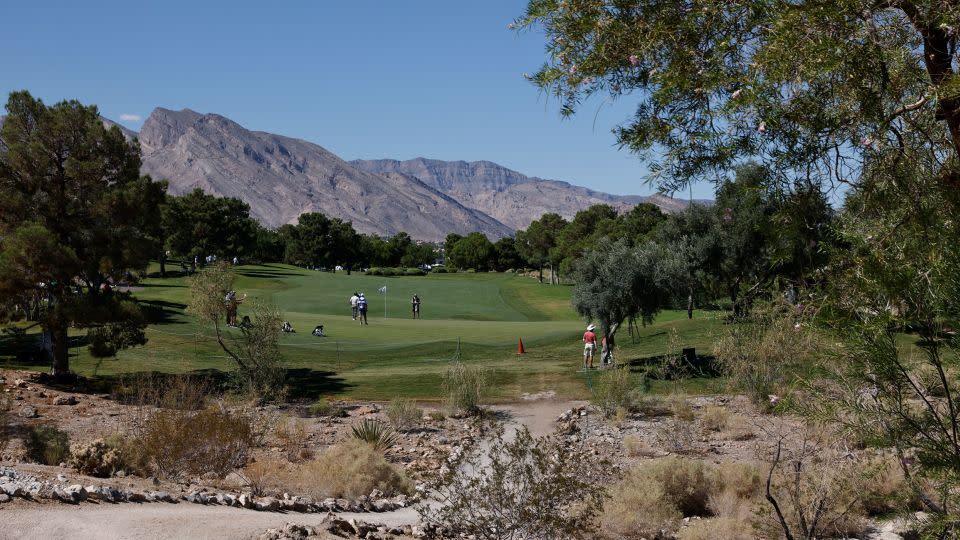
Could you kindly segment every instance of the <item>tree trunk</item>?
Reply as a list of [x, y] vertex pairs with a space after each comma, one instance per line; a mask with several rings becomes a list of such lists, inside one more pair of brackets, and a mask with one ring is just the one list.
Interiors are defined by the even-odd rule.
[[543, 282], [543, 264], [540, 264], [539, 269], [539, 283], [542, 284]]
[[67, 375], [69, 372], [69, 341], [67, 325], [63, 324], [48, 330], [52, 344], [52, 352], [53, 360], [51, 374], [56, 377]]
[[692, 288], [690, 288], [688, 292], [687, 312], [688, 316], [688, 320], [692, 320], [693, 310], [693, 301]]
[[162, 252], [159, 259], [160, 267], [160, 277], [165, 279], [166, 275], [165, 267], [166, 259], [166, 253]]

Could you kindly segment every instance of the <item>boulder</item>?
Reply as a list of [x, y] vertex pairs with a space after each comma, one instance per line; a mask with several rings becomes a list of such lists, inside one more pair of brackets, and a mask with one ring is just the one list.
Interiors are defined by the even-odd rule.
[[11, 501], [12, 499], [10, 496], [5, 493], [0, 493], [0, 503], [5, 503]]

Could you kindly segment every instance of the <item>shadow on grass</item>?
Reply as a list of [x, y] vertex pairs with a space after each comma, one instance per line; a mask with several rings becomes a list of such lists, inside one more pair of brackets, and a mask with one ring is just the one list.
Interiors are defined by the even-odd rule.
[[181, 303], [158, 300], [142, 300], [138, 302], [145, 318], [149, 324], [185, 324], [185, 321], [179, 321], [174, 318], [183, 312], [187, 306]]
[[315, 400], [322, 396], [342, 393], [355, 385], [346, 383], [342, 377], [338, 377], [334, 371], [317, 370], [306, 368], [292, 368], [287, 370], [288, 400]]
[[697, 354], [692, 361], [686, 357], [682, 357], [678, 367], [673, 373], [669, 372], [662, 374], [658, 373], [659, 369], [667, 359], [666, 355], [659, 355], [629, 359], [621, 363], [628, 366], [633, 371], [644, 372], [654, 379], [672, 380], [678, 375], [682, 377], [694, 377], [715, 378], [721, 375], [714, 355], [705, 355]]

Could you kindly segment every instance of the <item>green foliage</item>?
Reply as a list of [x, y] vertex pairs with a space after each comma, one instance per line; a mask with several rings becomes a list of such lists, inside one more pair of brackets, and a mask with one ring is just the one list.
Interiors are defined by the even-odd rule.
[[580, 260], [574, 270], [573, 279], [575, 283], [572, 299], [575, 310], [586, 319], [599, 322], [602, 333], [612, 335], [624, 321], [638, 319], [649, 325], [658, 313], [669, 305], [682, 292], [686, 291], [687, 268], [683, 254], [652, 242], [647, 242], [632, 248], [626, 240], [613, 241], [603, 240]]
[[414, 267], [402, 268], [386, 268], [374, 267], [369, 269], [365, 273], [366, 275], [390, 277], [397, 276], [425, 276], [427, 272], [419, 268]]
[[482, 452], [479, 445], [472, 445], [451, 463], [432, 485], [431, 498], [437, 502], [418, 506], [422, 521], [442, 526], [454, 536], [467, 536], [489, 540], [505, 538], [595, 538], [597, 534], [597, 515], [605, 497], [605, 485], [590, 478], [587, 471], [588, 460], [564, 447], [555, 439], [547, 437], [533, 438], [525, 426], [521, 426], [512, 439], [505, 438], [502, 427], [496, 427], [490, 438], [489, 452]]
[[[101, 284], [123, 280], [128, 270], [141, 270], [160, 247], [160, 207], [167, 184], [140, 176], [139, 146], [126, 141], [118, 128], [105, 129], [96, 108], [68, 100], [49, 107], [24, 91], [11, 93], [6, 106], [7, 114], [0, 132], [0, 297], [2, 304], [35, 307], [24, 312], [0, 310], [21, 317], [31, 314], [40, 322], [53, 343], [54, 374], [69, 372], [67, 326], [86, 327], [122, 321], [127, 312], [113, 309], [122, 296], [101, 294]], [[142, 329], [127, 325], [127, 331], [141, 335], [112, 342], [116, 347], [143, 342]]]
[[43, 425], [35, 425], [26, 427], [23, 439], [23, 443], [26, 454], [29, 460], [46, 465], [57, 465], [68, 460], [70, 456], [70, 447], [69, 434], [53, 426]]
[[225, 262], [217, 262], [189, 279], [191, 298], [188, 311], [214, 327], [217, 342], [237, 366], [237, 382], [240, 389], [258, 399], [267, 400], [281, 397], [284, 387], [285, 374], [278, 342], [283, 316], [275, 306], [252, 301], [248, 308], [252, 324], [238, 328], [238, 334], [225, 335], [221, 323], [225, 320], [228, 308], [224, 300], [228, 291], [232, 290], [234, 278], [233, 268]]
[[857, 182], [857, 168], [876, 154], [906, 143], [905, 131], [921, 130], [929, 143], [956, 154], [960, 146], [960, 109], [957, 95], [949, 91], [954, 73], [953, 26], [960, 17], [960, 6], [953, 2], [908, 1], [882, 4], [797, 2], [786, 5], [772, 1], [736, 2], [709, 0], [677, 8], [675, 3], [658, 0], [642, 3], [589, 0], [574, 3], [531, 0], [515, 26], [543, 30], [548, 60], [529, 78], [540, 90], [559, 99], [565, 116], [604, 94], [610, 101], [627, 96], [638, 99], [635, 115], [614, 131], [620, 144], [645, 157], [657, 156], [649, 170], [669, 193], [695, 180], [714, 180], [745, 158], [758, 159], [775, 170], [781, 182], [799, 178], [806, 182]]
[[371, 445], [378, 450], [383, 451], [391, 447], [397, 442], [398, 438], [397, 434], [385, 423], [379, 420], [370, 418], [365, 418], [358, 424], [351, 426], [353, 436], [357, 439]]
[[259, 239], [264, 239], [262, 229], [249, 215], [249, 205], [239, 199], [209, 195], [197, 188], [181, 196], [169, 196], [163, 211], [163, 228], [166, 234], [166, 247], [174, 254], [191, 259], [198, 256], [202, 261], [207, 255], [215, 255], [225, 260], [235, 256], [243, 258], [255, 255]]
[[477, 414], [480, 410], [480, 404], [489, 387], [489, 374], [485, 369], [467, 365], [460, 361], [454, 361], [447, 368], [443, 376], [443, 389], [447, 396], [448, 405], [452, 412], [463, 412], [469, 414]]
[[308, 407], [308, 411], [311, 416], [320, 417], [346, 417], [347, 413], [342, 407], [334, 405], [328, 400], [323, 398]]
[[496, 252], [493, 245], [483, 233], [475, 232], [460, 239], [454, 244], [447, 248], [445, 263], [452, 268], [457, 268], [462, 270], [471, 269], [479, 271], [488, 270], [495, 259]]
[[529, 265], [540, 270], [540, 281], [543, 281], [542, 269], [546, 264], [559, 265], [559, 260], [551, 256], [552, 251], [556, 247], [559, 235], [568, 222], [556, 213], [547, 213], [531, 223], [526, 230], [516, 231], [516, 248], [521, 257], [526, 260]]

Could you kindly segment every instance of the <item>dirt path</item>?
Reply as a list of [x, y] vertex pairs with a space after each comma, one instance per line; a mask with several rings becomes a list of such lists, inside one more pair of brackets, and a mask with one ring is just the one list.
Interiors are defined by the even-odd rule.
[[[268, 528], [279, 527], [289, 522], [307, 525], [318, 525], [323, 519], [323, 515], [264, 512], [217, 506], [207, 506], [185, 503], [120, 504], [116, 505], [86, 503], [75, 506], [60, 504], [45, 504], [17, 501], [0, 506], [0, 539], [91, 540], [135, 539], [139, 540], [194, 539], [244, 539], [255, 538]], [[493, 407], [506, 415], [508, 427], [523, 424], [536, 436], [552, 432], [555, 419], [564, 411], [583, 402], [542, 400]], [[393, 526], [418, 523], [418, 516], [412, 508], [406, 508], [394, 512], [361, 514], [340, 513], [343, 518], [352, 518]]]

